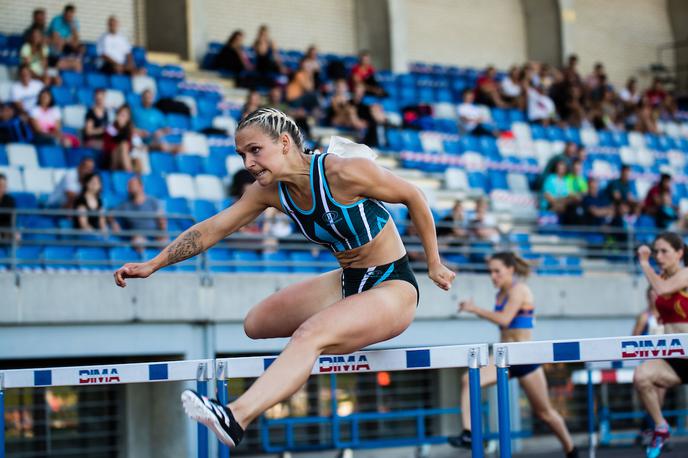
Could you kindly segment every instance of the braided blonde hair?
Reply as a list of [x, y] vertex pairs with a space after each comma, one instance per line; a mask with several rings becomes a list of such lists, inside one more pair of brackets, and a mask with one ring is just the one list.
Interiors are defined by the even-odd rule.
[[281, 111], [274, 108], [261, 108], [246, 116], [238, 125], [237, 131], [252, 125], [258, 126], [275, 141], [279, 140], [280, 135], [286, 132], [290, 135], [300, 152], [304, 150], [304, 138], [301, 131], [293, 119]]

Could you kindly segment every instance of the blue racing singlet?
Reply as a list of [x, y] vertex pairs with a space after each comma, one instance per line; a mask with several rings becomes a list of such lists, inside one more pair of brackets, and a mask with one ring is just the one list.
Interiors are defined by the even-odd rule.
[[280, 201], [285, 211], [294, 221], [306, 238], [311, 241], [329, 248], [333, 252], [340, 252], [350, 250], [361, 246], [373, 240], [377, 234], [381, 231], [391, 216], [386, 208], [377, 199], [365, 198], [349, 205], [343, 205], [335, 201], [331, 194], [326, 178], [324, 164], [328, 153], [314, 155], [311, 161], [310, 172], [310, 179], [312, 206], [309, 210], [300, 209], [293, 201], [284, 182], [278, 182]]
[[[506, 328], [509, 329], [530, 329], [534, 328], [535, 317], [534, 316], [534, 306], [527, 309], [521, 308]], [[508, 301], [509, 297], [507, 293], [501, 302], [496, 301], [494, 311], [499, 312], [503, 311], [504, 308]], [[497, 301], [500, 294], [497, 292]]]

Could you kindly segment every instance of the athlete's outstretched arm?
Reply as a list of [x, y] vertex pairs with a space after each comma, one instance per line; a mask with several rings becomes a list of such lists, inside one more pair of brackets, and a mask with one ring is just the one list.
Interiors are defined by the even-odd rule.
[[511, 323], [521, 307], [526, 298], [524, 290], [517, 285], [510, 291], [509, 298], [502, 311], [495, 311], [489, 310], [476, 306], [472, 300], [463, 301], [459, 305], [459, 311], [463, 311], [473, 313], [478, 316], [494, 323], [502, 327], [506, 327]]
[[126, 287], [126, 278], [146, 278], [158, 270], [165, 267], [192, 257], [208, 249], [218, 242], [257, 218], [268, 206], [264, 198], [264, 192], [258, 184], [254, 182], [246, 191], [239, 201], [221, 212], [207, 219], [192, 226], [181, 234], [155, 257], [147, 262], [126, 264], [116, 271], [114, 275], [116, 284], [121, 287]]
[[688, 288], [688, 269], [684, 268], [670, 278], [664, 279], [657, 274], [649, 262], [649, 258], [651, 253], [651, 249], [647, 245], [643, 245], [638, 248], [638, 257], [640, 265], [648, 281], [651, 285], [653, 289], [657, 294], [662, 295], [671, 294]]
[[410, 218], [418, 231], [426, 255], [429, 271], [429, 276], [437, 286], [445, 290], [449, 290], [456, 274], [441, 263], [438, 247], [433, 217], [424, 195], [419, 188], [385, 169], [376, 165], [372, 160], [360, 158], [346, 159], [346, 165], [339, 169], [340, 177], [346, 184], [352, 194], [373, 198], [387, 203], [402, 203], [408, 208]]

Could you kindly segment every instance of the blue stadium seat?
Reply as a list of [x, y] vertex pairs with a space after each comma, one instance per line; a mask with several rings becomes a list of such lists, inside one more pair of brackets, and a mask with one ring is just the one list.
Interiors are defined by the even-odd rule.
[[462, 151], [459, 141], [453, 140], [444, 140], [443, 144], [444, 150], [447, 154], [459, 155]]
[[46, 268], [55, 269], [65, 269], [72, 270], [77, 268], [77, 264], [73, 263], [75, 251], [73, 247], [69, 246], [46, 246], [42, 255], [42, 261]]
[[422, 145], [418, 132], [414, 130], [405, 130], [401, 132], [403, 144], [404, 149], [408, 151], [419, 152], [423, 152]]
[[191, 155], [182, 154], [174, 156], [177, 164], [177, 168], [180, 173], [185, 173], [194, 176], [203, 172], [203, 158], [196, 155]]
[[102, 270], [110, 268], [110, 261], [108, 249], [100, 247], [83, 247], [76, 250], [76, 258], [81, 269], [90, 270]]
[[319, 261], [317, 257], [314, 257], [310, 251], [292, 251], [289, 255], [292, 262], [296, 263], [292, 268], [293, 273], [315, 273], [320, 272], [320, 268], [317, 264]]
[[405, 235], [407, 227], [408, 218], [408, 210], [406, 206], [402, 205], [387, 205], [386, 207], [399, 231], [400, 235]]
[[239, 263], [235, 266], [236, 272], [261, 272], [264, 270], [262, 265], [260, 265], [261, 261], [261, 258], [256, 251], [242, 250], [238, 250], [233, 252], [233, 260]]
[[11, 194], [15, 201], [17, 209], [34, 209], [38, 207], [38, 202], [35, 194], [26, 192], [16, 192]]
[[152, 173], [164, 174], [171, 173], [175, 173], [178, 171], [175, 159], [173, 155], [168, 153], [162, 152], [151, 152], [149, 155], [149, 160]]
[[158, 78], [157, 81], [157, 94], [158, 98], [172, 98], [176, 96], [178, 92], [178, 80], [169, 78]]
[[480, 145], [477, 137], [468, 135], [460, 137], [459, 141], [462, 151], [471, 151], [478, 152], [480, 149]]
[[108, 75], [102, 73], [94, 72], [90, 72], [85, 74], [86, 83], [90, 88], [95, 89], [102, 88], [106, 88], [110, 87], [110, 83]]
[[568, 127], [564, 129], [564, 137], [566, 141], [572, 142], [577, 144], [581, 146], [582, 142], [580, 134], [580, 129], [579, 129], [575, 127]]
[[498, 161], [502, 159], [497, 143], [496, 139], [490, 136], [482, 136], [478, 138], [479, 147], [479, 151], [485, 156], [491, 159]]
[[79, 104], [83, 105], [87, 107], [92, 107], [94, 98], [93, 93], [93, 89], [88, 87], [80, 87], [76, 89], [76, 98]]
[[130, 172], [119, 171], [115, 171], [111, 173], [112, 179], [112, 189], [116, 194], [127, 195], [128, 181], [135, 175]]
[[387, 129], [387, 141], [389, 149], [396, 152], [404, 150], [404, 145], [401, 133], [401, 131], [394, 129]]
[[0, 270], [3, 269], [7, 269], [9, 266], [9, 250], [3, 247], [0, 247]]
[[123, 264], [131, 262], [140, 262], [142, 259], [141, 254], [132, 248], [127, 246], [125, 247], [114, 247], [109, 250], [109, 258], [111, 266], [118, 267]]
[[318, 256], [318, 262], [322, 264], [319, 266], [321, 272], [327, 272], [339, 268], [339, 264], [333, 254], [328, 250], [321, 250]]
[[512, 109], [510, 110], [509, 111], [509, 117], [512, 123], [515, 122], [526, 122], [526, 118], [525, 113], [517, 109]]
[[165, 199], [165, 209], [166, 213], [169, 213], [189, 215], [191, 212], [188, 203], [186, 199], [179, 197], [174, 198], [169, 198]]
[[42, 247], [38, 246], [30, 245], [24, 245], [26, 246], [21, 246], [17, 249], [16, 254], [17, 264], [20, 269], [35, 269], [43, 267], [40, 261], [42, 257]]
[[505, 131], [510, 129], [510, 121], [508, 116], [508, 112], [504, 109], [498, 108], [494, 108], [491, 110], [491, 114], [493, 121], [497, 126], [499, 130]]
[[201, 221], [206, 219], [216, 214], [218, 211], [215, 203], [211, 201], [199, 199], [193, 202], [192, 216], [196, 222]]
[[189, 117], [181, 114], [171, 113], [166, 115], [166, 120], [168, 127], [183, 130], [189, 130], [191, 126], [191, 122]]
[[0, 145], [0, 166], [8, 166], [9, 162], [6, 150], [5, 145]]
[[119, 90], [126, 94], [132, 92], [132, 87], [131, 78], [127, 75], [119, 75], [115, 74], [110, 77], [110, 87], [114, 89]]
[[287, 264], [289, 260], [288, 254], [284, 251], [277, 251], [275, 252], [263, 252], [262, 259], [265, 264], [265, 271], [269, 272], [284, 273], [289, 273], [291, 270]]
[[614, 147], [615, 145], [614, 139], [610, 131], [604, 130], [601, 130], [597, 131], [599, 143], [599, 146], [604, 147]]
[[489, 190], [508, 190], [508, 186], [506, 178], [506, 173], [502, 171], [495, 170], [491, 170], [488, 172], [489, 184]]
[[213, 122], [213, 117], [209, 116], [192, 116], [191, 119], [191, 130], [198, 132], [211, 127]]
[[19, 216], [18, 225], [24, 228], [23, 239], [27, 241], [41, 241], [50, 242], [58, 239], [57, 232], [57, 226], [56, 222], [52, 217], [33, 215]]
[[203, 97], [197, 100], [197, 109], [200, 116], [212, 117], [216, 116], [221, 113], [218, 107], [218, 100], [215, 98]]
[[72, 92], [71, 88], [66, 87], [62, 86], [53, 86], [51, 89], [55, 104], [59, 106], [64, 106], [69, 105], [74, 103], [74, 96]]
[[221, 265], [216, 265], [222, 263], [231, 263], [234, 259], [231, 251], [225, 248], [211, 248], [207, 253], [209, 269], [212, 272], [234, 272], [235, 270], [234, 266], [229, 264]]
[[69, 88], [78, 89], [84, 85], [84, 76], [82, 73], [70, 71], [63, 71], [61, 74], [61, 78], [64, 86]]
[[224, 154], [219, 155], [211, 153], [204, 161], [203, 173], [210, 174], [220, 177], [225, 177], [228, 173], [226, 166], [226, 158]]
[[132, 49], [132, 54], [136, 67], [144, 67], [147, 61], [145, 48], [138, 46], [134, 46]]
[[468, 172], [468, 180], [470, 188], [476, 190], [481, 190], [485, 191], [487, 188], [487, 180], [485, 174], [481, 172]]
[[126, 103], [130, 106], [132, 110], [138, 109], [142, 106], [141, 97], [138, 93], [130, 92], [125, 94]]
[[551, 126], [547, 128], [547, 135], [550, 141], [562, 141], [562, 142], [566, 141], [565, 134], [564, 136], [564, 131], [559, 127], [555, 126]]
[[169, 195], [166, 181], [160, 174], [156, 173], [152, 173], [141, 177], [145, 192], [149, 195], [159, 199], [166, 199]]
[[68, 167], [64, 150], [59, 146], [38, 146], [38, 156], [40, 167], [60, 168], [64, 168]]
[[536, 124], [531, 124], [530, 126], [531, 136], [533, 140], [547, 140], [548, 138], [547, 133], [544, 127], [540, 125]]
[[564, 257], [564, 273], [568, 275], [576, 276], [580, 276], [584, 273], [581, 265], [581, 261], [580, 257], [570, 256]]
[[628, 136], [627, 132], [623, 131], [612, 131], [611, 134], [612, 137], [614, 142], [614, 146], [620, 147], [623, 146], [628, 146], [629, 144]]

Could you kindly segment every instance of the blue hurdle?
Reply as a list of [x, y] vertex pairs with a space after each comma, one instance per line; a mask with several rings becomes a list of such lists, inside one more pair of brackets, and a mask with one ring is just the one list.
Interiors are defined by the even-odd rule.
[[[4, 390], [15, 388], [33, 388], [53, 386], [69, 386], [144, 383], [180, 381], [196, 381], [198, 392], [207, 391], [207, 383], [211, 376], [210, 370], [214, 367], [214, 360], [210, 359], [196, 360], [145, 363], [123, 364], [116, 364], [12, 370], [0, 371], [0, 445], [0, 458], [5, 458], [4, 418], [5, 414]], [[201, 424], [198, 429], [198, 444], [197, 449], [199, 458], [208, 458], [208, 430]]]
[[[511, 441], [509, 407], [508, 374], [509, 366], [529, 364], [540, 364], [560, 362], [567, 363], [575, 362], [618, 361], [686, 357], [688, 353], [688, 334], [669, 334], [665, 335], [637, 336], [555, 341], [542, 341], [503, 343], [493, 345], [493, 349], [497, 371], [499, 427], [500, 458], [511, 458]], [[589, 431], [593, 431], [591, 435], [590, 456], [594, 456], [594, 419], [589, 412]]]
[[[470, 402], [472, 417], [473, 440], [472, 457], [483, 458], [482, 429], [480, 410], [481, 398], [479, 368], [488, 364], [489, 350], [487, 343], [474, 345], [460, 345], [398, 349], [361, 351], [346, 355], [320, 355], [311, 372], [312, 375], [330, 375], [334, 374], [418, 370], [465, 367], [469, 368]], [[225, 403], [227, 398], [227, 378], [254, 378], [260, 376], [276, 358], [272, 356], [265, 357], [253, 357], [220, 359], [216, 360], [219, 399]], [[348, 448], [353, 444], [342, 441], [338, 433], [333, 435], [333, 441], [336, 449]], [[229, 449], [220, 444], [221, 457], [225, 458], [229, 456]], [[337, 427], [337, 422], [333, 421], [333, 428]]]

